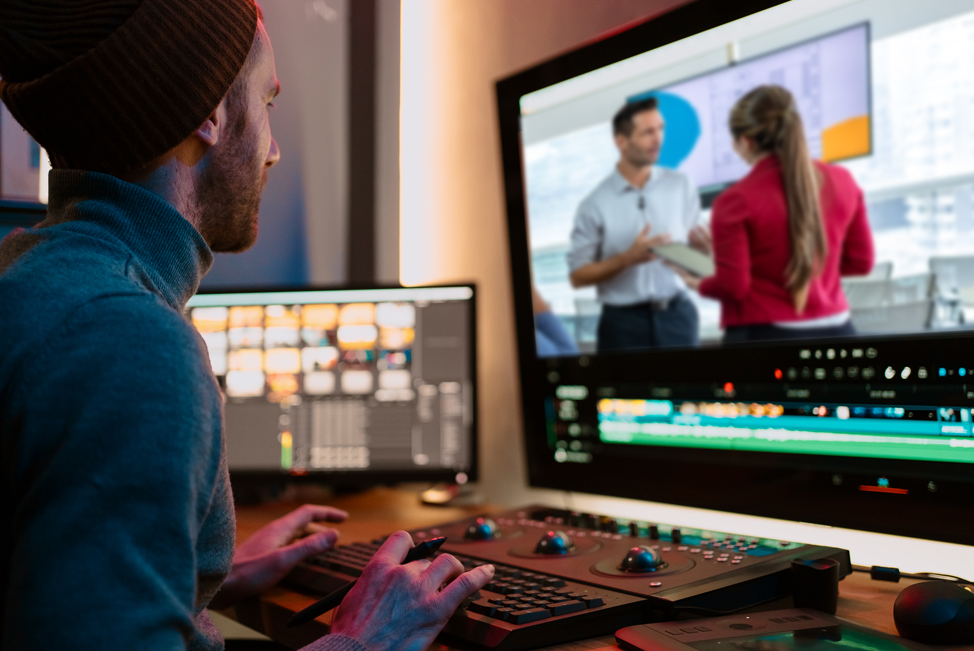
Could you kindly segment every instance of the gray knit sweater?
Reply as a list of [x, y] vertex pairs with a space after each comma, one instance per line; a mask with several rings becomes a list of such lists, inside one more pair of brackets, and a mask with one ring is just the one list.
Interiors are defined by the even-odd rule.
[[[172, 207], [156, 195], [107, 175], [62, 170], [51, 173], [49, 217], [35, 229], [14, 231], [0, 243], [0, 622], [0, 649], [222, 649], [223, 642], [204, 611], [231, 568], [235, 527], [222, 430], [222, 400], [201, 339], [181, 314], [212, 262], [212, 253], [198, 232]], [[362, 645], [346, 636], [326, 636], [307, 649], [363, 651]]]

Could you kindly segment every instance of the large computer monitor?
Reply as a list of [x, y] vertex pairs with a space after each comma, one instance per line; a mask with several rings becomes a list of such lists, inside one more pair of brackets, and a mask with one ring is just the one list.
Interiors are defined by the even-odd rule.
[[228, 465], [232, 474], [248, 477], [306, 477], [334, 484], [367, 484], [402, 480], [465, 482], [476, 478], [475, 298], [472, 285], [442, 287], [215, 291], [200, 292], [189, 301], [186, 313], [207, 345], [212, 368], [226, 398], [225, 415]]
[[[745, 0], [697, 0], [497, 82], [497, 93], [511, 251], [530, 484], [973, 544], [974, 530], [966, 524], [974, 489], [974, 188], [974, 3], [898, 0]], [[626, 104], [654, 95], [666, 129], [654, 174], [681, 174], [698, 193], [700, 223], [712, 220], [711, 201], [750, 171], [731, 147], [729, 109], [741, 96], [762, 83], [784, 86], [795, 96], [812, 157], [845, 168], [862, 190], [876, 263], [840, 280], [855, 336], [758, 343], [726, 343], [720, 304], [683, 287], [699, 318], [695, 345], [600, 352], [599, 331], [608, 297], [595, 287], [574, 288], [569, 267], [580, 204], [614, 171], [620, 154], [613, 139], [612, 118]], [[548, 304], [566, 347], [541, 346], [543, 304]]]

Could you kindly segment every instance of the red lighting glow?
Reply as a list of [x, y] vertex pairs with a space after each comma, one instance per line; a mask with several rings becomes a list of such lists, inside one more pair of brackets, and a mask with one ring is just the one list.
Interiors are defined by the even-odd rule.
[[866, 492], [872, 492], [905, 495], [909, 493], [909, 489], [896, 488], [884, 486], [860, 485], [859, 490]]
[[779, 380], [783, 378], [783, 373], [781, 369], [775, 369], [774, 374], [775, 378]]
[[723, 389], [725, 393], [730, 394], [734, 392], [734, 387], [733, 383], [728, 382], [724, 385]]

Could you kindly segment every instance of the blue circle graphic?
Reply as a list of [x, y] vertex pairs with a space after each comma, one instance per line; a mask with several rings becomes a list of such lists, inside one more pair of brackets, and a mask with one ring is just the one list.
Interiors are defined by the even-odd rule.
[[657, 165], [673, 169], [677, 169], [691, 153], [699, 140], [701, 133], [701, 124], [696, 109], [685, 99], [678, 95], [663, 91], [658, 91], [632, 98], [633, 102], [650, 97], [657, 97], [659, 110], [665, 122], [664, 140]]

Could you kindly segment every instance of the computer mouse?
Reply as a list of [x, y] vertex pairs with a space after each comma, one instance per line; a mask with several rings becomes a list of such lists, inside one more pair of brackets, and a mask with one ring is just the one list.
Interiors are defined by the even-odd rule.
[[902, 590], [895, 601], [893, 611], [895, 625], [902, 636], [922, 643], [959, 645], [974, 644], [974, 593], [953, 582], [937, 580], [911, 585]]

